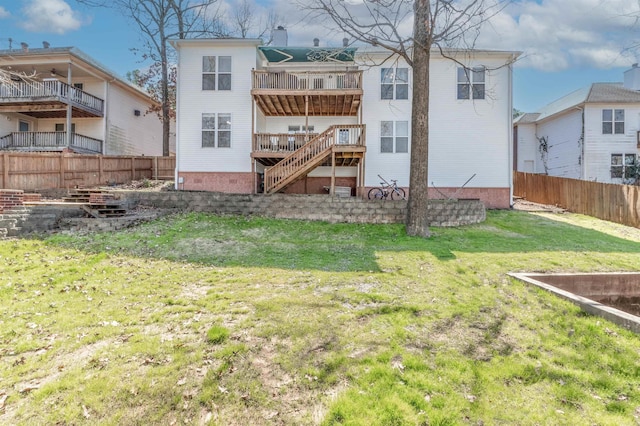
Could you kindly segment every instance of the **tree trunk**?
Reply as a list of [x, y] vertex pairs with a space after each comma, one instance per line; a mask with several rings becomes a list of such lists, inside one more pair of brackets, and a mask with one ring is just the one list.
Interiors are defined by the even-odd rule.
[[429, 137], [429, 66], [431, 42], [430, 23], [430, 5], [429, 0], [416, 0], [414, 4], [414, 37], [412, 73], [413, 77], [412, 111], [410, 172], [409, 195], [406, 228], [407, 235], [430, 237], [428, 209], [428, 159]]
[[162, 101], [162, 119], [163, 131], [162, 138], [163, 156], [169, 156], [170, 152], [170, 121], [169, 90], [168, 86], [169, 82], [168, 73], [168, 62], [166, 42], [163, 37], [163, 41], [161, 47], [162, 75], [161, 83]]

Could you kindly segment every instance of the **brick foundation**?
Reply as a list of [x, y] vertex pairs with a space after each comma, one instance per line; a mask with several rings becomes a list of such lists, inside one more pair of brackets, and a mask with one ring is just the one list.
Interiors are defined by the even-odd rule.
[[[508, 209], [511, 207], [510, 202], [510, 188], [438, 188], [429, 187], [429, 196], [430, 200], [446, 200], [445, 196], [460, 200], [479, 200], [484, 204], [486, 208], [493, 209]], [[366, 198], [369, 190], [375, 187], [365, 187], [362, 197]], [[409, 189], [404, 187], [407, 197], [409, 196]]]
[[23, 202], [26, 203], [37, 202], [41, 202], [42, 198], [41, 194], [37, 193], [24, 193], [23, 196]]
[[254, 192], [254, 183], [257, 181], [255, 173], [233, 172], [179, 172], [178, 176], [183, 179], [183, 183], [178, 184], [179, 189], [183, 190], [204, 191], [209, 191], [227, 193], [249, 194]]
[[20, 190], [4, 189], [0, 189], [0, 212], [13, 208], [22, 206], [24, 201], [24, 191]]
[[[284, 193], [289, 194], [328, 194], [328, 190], [324, 188], [331, 185], [331, 177], [306, 177], [296, 182], [285, 189]], [[352, 188], [352, 195], [355, 195], [356, 181], [356, 177], [336, 177], [335, 182], [335, 186], [339, 186]]]
[[90, 204], [99, 205], [106, 205], [112, 203], [115, 199], [116, 201], [116, 197], [114, 194], [108, 193], [90, 193], [89, 196], [89, 202]]

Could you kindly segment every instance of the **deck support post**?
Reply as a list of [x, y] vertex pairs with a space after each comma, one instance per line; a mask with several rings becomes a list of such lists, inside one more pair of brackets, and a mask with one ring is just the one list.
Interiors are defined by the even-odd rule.
[[66, 129], [66, 147], [70, 148], [72, 140], [72, 111], [73, 113], [72, 99], [75, 98], [75, 89], [72, 85], [72, 64], [70, 61], [68, 65], [67, 80], [68, 87], [67, 100], [67, 106]]
[[306, 144], [309, 140], [309, 127], [308, 122], [309, 116], [308, 112], [309, 102], [309, 96], [307, 93], [305, 96], [305, 125], [306, 133], [305, 142]]
[[332, 169], [331, 170], [331, 180], [330, 193], [333, 197], [335, 194], [335, 179], [336, 175], [335, 154], [335, 147], [332, 147], [331, 158]]

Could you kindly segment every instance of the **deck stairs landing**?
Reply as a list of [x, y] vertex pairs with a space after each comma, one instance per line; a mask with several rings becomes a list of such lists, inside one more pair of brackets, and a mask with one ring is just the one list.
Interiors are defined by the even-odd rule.
[[299, 179], [305, 176], [314, 169], [324, 163], [330, 157], [337, 146], [364, 149], [364, 125], [334, 125], [312, 139], [306, 144], [290, 154], [275, 165], [265, 170], [264, 181], [264, 193], [275, 193], [282, 190]]

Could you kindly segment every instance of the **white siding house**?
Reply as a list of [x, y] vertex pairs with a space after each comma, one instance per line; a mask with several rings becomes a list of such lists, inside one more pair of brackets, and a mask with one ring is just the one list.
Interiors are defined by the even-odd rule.
[[[69, 150], [81, 153], [98, 153], [112, 155], [162, 155], [162, 125], [157, 115], [149, 110], [158, 105], [146, 92], [124, 80], [79, 50], [73, 47], [53, 48], [43, 48], [0, 51], [0, 68], [20, 73], [11, 83], [0, 85], [0, 149], [34, 151], [52, 151]], [[71, 132], [66, 134], [70, 122]]]
[[609, 183], [624, 183], [628, 181], [629, 166], [637, 164], [639, 151], [640, 109], [640, 69], [636, 65], [626, 72], [624, 83], [595, 83], [586, 88], [578, 90], [542, 108], [539, 113], [526, 114], [515, 120], [514, 125], [516, 135], [516, 170], [525, 172], [544, 173], [549, 175]]
[[[176, 189], [247, 193], [265, 192], [306, 193], [328, 193], [335, 187], [350, 187], [352, 194], [362, 196], [380, 183], [379, 175], [388, 180], [395, 179], [405, 190], [409, 184], [412, 84], [410, 67], [400, 58], [381, 50], [356, 48], [262, 46], [259, 39], [198, 39], [171, 41], [178, 52], [177, 138]], [[511, 67], [507, 65], [517, 57], [517, 52], [478, 51], [447, 51], [465, 65], [466, 69], [434, 52], [431, 64], [429, 183], [431, 197], [480, 198], [488, 207], [505, 208], [511, 205], [512, 134], [511, 129]]]

